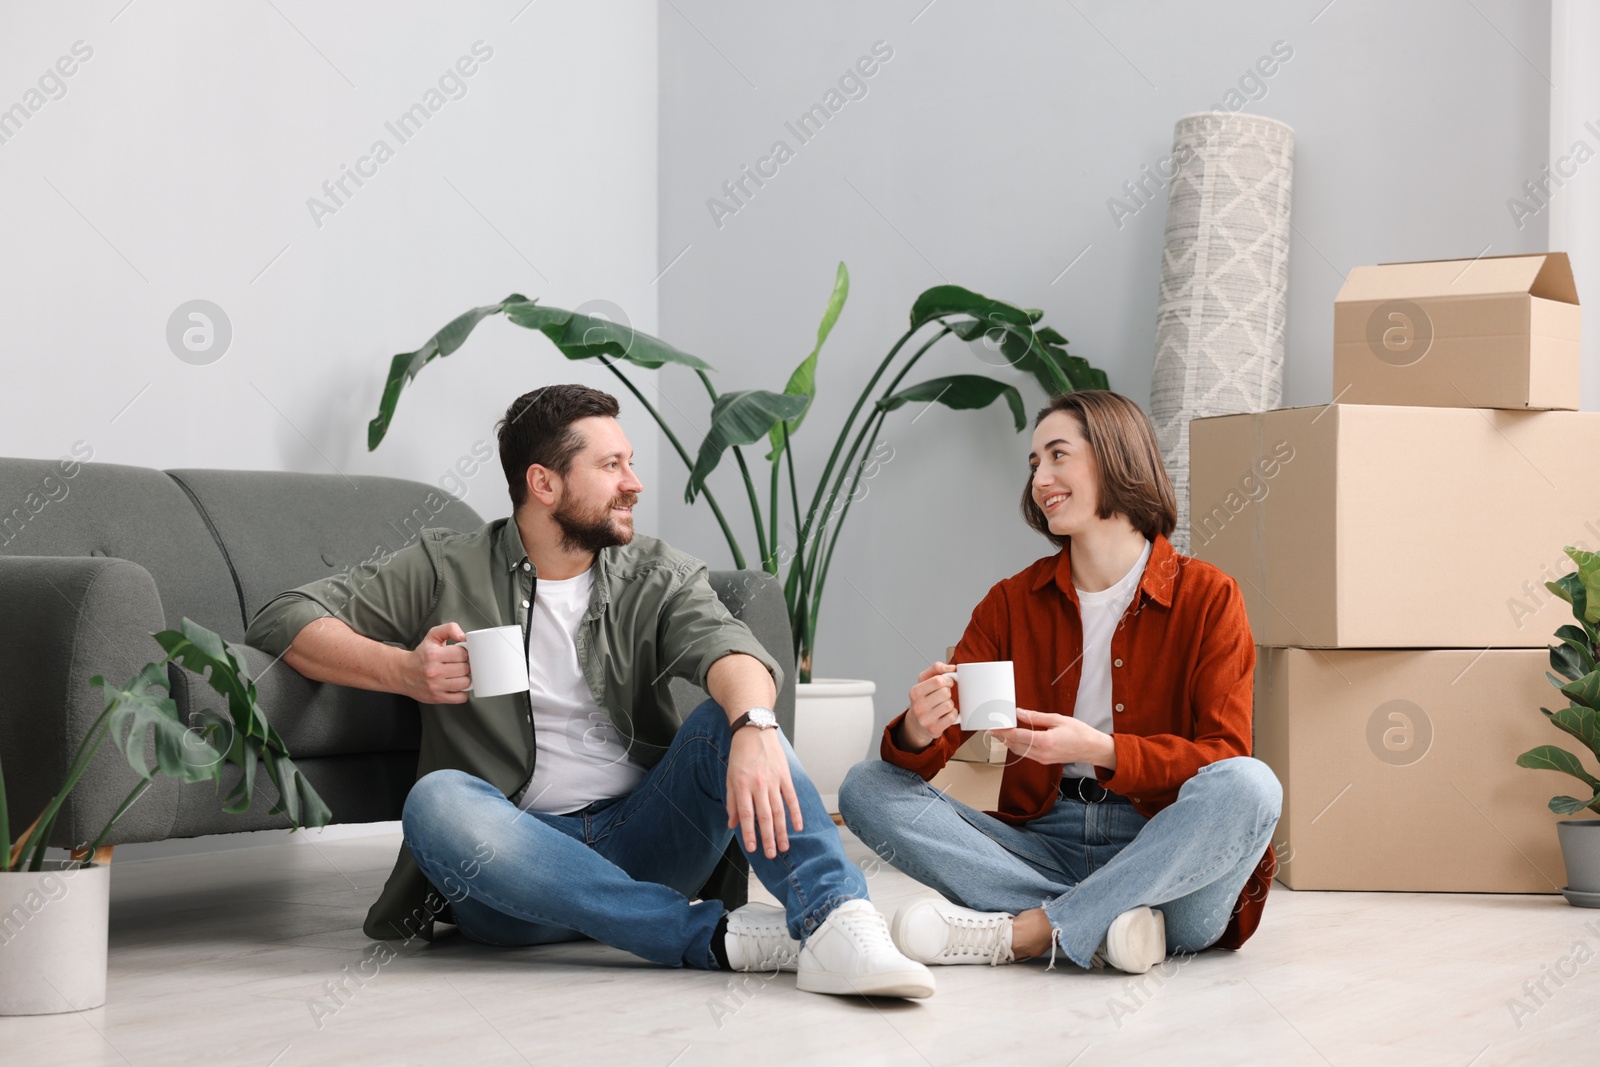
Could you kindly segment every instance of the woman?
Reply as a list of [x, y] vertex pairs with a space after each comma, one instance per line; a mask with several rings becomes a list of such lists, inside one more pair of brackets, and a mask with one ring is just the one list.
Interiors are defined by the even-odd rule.
[[1214, 566], [1176, 553], [1167, 538], [1175, 526], [1174, 496], [1146, 413], [1124, 396], [1085, 390], [1057, 398], [1036, 417], [1022, 510], [1028, 524], [1061, 549], [995, 585], [976, 608], [953, 657], [957, 662], [1014, 661], [1018, 727], [994, 732], [1010, 750], [996, 813], [977, 812], [927, 784], [969, 735], [959, 725], [952, 664], [933, 663], [910, 690], [910, 708], [886, 728], [879, 760], [857, 764], [841, 787], [843, 821], [876, 853], [948, 899], [923, 898], [900, 909], [892, 930], [902, 953], [928, 964], [1005, 963], [1059, 951], [1083, 968], [1100, 962], [1141, 974], [1173, 952], [1190, 954], [1214, 945], [1236, 948], [1255, 930], [1275, 865], [1270, 842], [1279, 815], [1282, 789], [1268, 767], [1251, 757], [1254, 648], [1238, 585]]

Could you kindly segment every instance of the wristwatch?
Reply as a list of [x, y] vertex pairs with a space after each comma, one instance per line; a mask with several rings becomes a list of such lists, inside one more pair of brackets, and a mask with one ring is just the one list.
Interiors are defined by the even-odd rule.
[[773, 710], [763, 707], [753, 707], [733, 721], [731, 725], [731, 731], [736, 732], [747, 725], [754, 726], [760, 729], [776, 729], [779, 725]]

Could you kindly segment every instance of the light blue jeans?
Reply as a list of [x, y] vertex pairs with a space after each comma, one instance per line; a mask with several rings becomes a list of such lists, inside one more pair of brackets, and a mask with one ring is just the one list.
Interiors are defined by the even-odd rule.
[[1100, 804], [1059, 797], [1047, 814], [1015, 827], [946, 796], [913, 772], [874, 759], [854, 766], [841, 787], [840, 808], [846, 825], [884, 860], [957, 904], [980, 911], [1018, 913], [1042, 906], [1055, 932], [1058, 946], [1074, 963], [1087, 968], [1118, 914], [1143, 905], [1163, 910], [1169, 952], [1198, 952], [1215, 943], [1226, 928], [1240, 894], [1270, 842], [1281, 809], [1281, 787], [1269, 767], [1254, 758], [1237, 757], [1208, 764], [1180, 788], [1177, 800], [1148, 820], [1123, 798], [1111, 794]]
[[[717, 969], [710, 940], [725, 910], [718, 899], [691, 903], [689, 897], [706, 882], [735, 832], [726, 826], [726, 780], [731, 734], [724, 709], [708, 699], [683, 722], [665, 754], [633, 792], [562, 816], [522, 811], [490, 783], [456, 769], [431, 772], [414, 785], [404, 805], [402, 823], [406, 845], [429, 880], [450, 902], [461, 933], [474, 941], [516, 947], [589, 937], [660, 964]], [[782, 742], [803, 816], [804, 830], [789, 829], [789, 849], [768, 860], [760, 843], [749, 857], [753, 872], [785, 906], [790, 933], [802, 941], [840, 902], [868, 896], [864, 873], [846, 857], [838, 832], [785, 737]]]

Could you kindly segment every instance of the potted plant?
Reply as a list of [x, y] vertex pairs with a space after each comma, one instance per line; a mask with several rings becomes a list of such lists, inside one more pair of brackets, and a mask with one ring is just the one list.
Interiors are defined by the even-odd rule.
[[[60, 789], [30, 826], [12, 842], [3, 773], [0, 769], [0, 1016], [85, 1010], [105, 1003], [110, 847], [102, 844], [114, 825], [160, 774], [190, 782], [213, 781], [220, 785], [225, 764], [238, 767], [242, 775], [224, 800], [224, 811], [242, 813], [253, 803], [257, 765], [263, 765], [280, 796], [270, 813], [287, 815], [294, 827], [327, 825], [332, 814], [290, 758], [282, 740], [257, 707], [256, 690], [239, 651], [217, 635], [185, 618], [179, 630], [164, 630], [153, 635], [167, 655], [144, 666], [126, 685], [114, 685], [97, 674], [89, 682], [104, 692], [104, 709], [77, 747]], [[108, 738], [124, 755], [139, 779], [93, 840], [71, 851], [71, 860], [52, 860], [47, 855], [52, 832], [65, 801]], [[167, 665], [172, 662], [205, 678], [227, 700], [228, 714], [198, 709], [185, 724], [168, 692]], [[156, 766], [146, 766], [146, 739], [153, 735]]]
[[[1569, 705], [1556, 711], [1539, 709], [1553, 725], [1582, 742], [1599, 759], [1600, 753], [1600, 628], [1600, 554], [1569, 547], [1564, 550], [1578, 568], [1545, 586], [1570, 604], [1578, 625], [1562, 625], [1554, 634], [1560, 643], [1551, 647], [1549, 680], [1569, 701]], [[1556, 826], [1569, 881], [1562, 893], [1572, 905], [1600, 908], [1600, 818], [1565, 819]], [[1560, 771], [1580, 781], [1591, 794], [1587, 799], [1559, 794], [1549, 801], [1549, 810], [1560, 815], [1572, 815], [1584, 810], [1600, 813], [1600, 779], [1588, 772], [1578, 757], [1556, 745], [1541, 745], [1516, 757], [1518, 766]]]
[[[849, 272], [841, 262], [811, 350], [793, 371], [781, 392], [758, 389], [719, 393], [711, 381], [708, 364], [620, 321], [538, 304], [518, 294], [459, 315], [418, 349], [392, 357], [378, 411], [367, 430], [369, 451], [387, 434], [400, 393], [425, 365], [458, 349], [481, 320], [501, 312], [515, 324], [541, 332], [569, 359], [596, 359], [614, 374], [654, 420], [689, 472], [685, 500], [704, 498], [724, 534], [736, 567], [745, 569], [747, 556], [706, 480], [729, 451], [738, 465], [750, 511], [760, 569], [782, 580], [793, 640], [798, 685], [794, 745], [830, 808], [843, 775], [867, 750], [873, 727], [872, 682], [813, 678], [813, 656], [821, 604], [831, 561], [852, 502], [864, 496], [867, 481], [887, 460], [877, 447], [887, 416], [909, 403], [938, 403], [953, 409], [982, 409], [1003, 398], [1009, 406], [1015, 432], [1025, 429], [1027, 412], [1015, 386], [984, 375], [955, 375], [901, 385], [908, 373], [934, 345], [951, 336], [1036, 379], [1049, 395], [1108, 386], [1105, 374], [1066, 350], [1067, 340], [1051, 327], [1038, 325], [1043, 311], [1015, 307], [952, 284], [936, 286], [916, 297], [907, 327], [882, 358], [840, 428], [806, 504], [789, 439], [801, 429], [815, 394], [818, 357], [849, 296]], [[711, 403], [710, 425], [693, 458], [667, 421], [623, 371], [622, 364], [651, 370], [674, 364], [694, 372]], [[767, 443], [766, 508], [742, 446]], [[779, 533], [786, 490], [794, 537], [787, 545]], [[893, 369], [895, 373], [879, 391], [880, 381]]]

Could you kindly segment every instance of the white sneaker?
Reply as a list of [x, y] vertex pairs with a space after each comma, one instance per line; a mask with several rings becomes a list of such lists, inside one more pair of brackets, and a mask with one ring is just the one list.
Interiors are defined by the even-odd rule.
[[1095, 965], [1106, 965], [1129, 974], [1144, 974], [1167, 957], [1164, 914], [1148, 907], [1139, 907], [1121, 913], [1109, 928], [1106, 938], [1092, 961]]
[[961, 907], [939, 898], [924, 897], [902, 906], [894, 919], [892, 934], [895, 943], [906, 956], [926, 964], [948, 965], [959, 964], [988, 964], [992, 966], [1015, 961], [1012, 946], [1012, 916], [1008, 914], [983, 912]]
[[784, 909], [760, 903], [748, 903], [727, 914], [727, 928], [724, 946], [732, 970], [742, 972], [796, 971], [801, 945], [789, 935]]
[[933, 976], [922, 964], [906, 957], [896, 948], [884, 918], [868, 900], [853, 899], [837, 906], [806, 940], [799, 954], [797, 987], [805, 991], [843, 995], [888, 996], [916, 998], [929, 997], [936, 991]]

